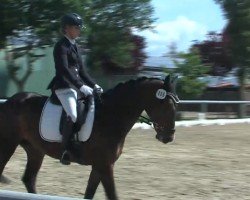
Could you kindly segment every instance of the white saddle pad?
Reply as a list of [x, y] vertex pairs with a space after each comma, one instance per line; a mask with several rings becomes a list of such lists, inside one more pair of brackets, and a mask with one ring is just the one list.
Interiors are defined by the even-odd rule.
[[[61, 142], [62, 140], [62, 135], [61, 135], [59, 130], [60, 122], [62, 111], [62, 106], [53, 104], [48, 100], [47, 100], [44, 106], [43, 110], [41, 114], [39, 128], [40, 136], [45, 140], [49, 142]], [[95, 108], [94, 99], [92, 99], [91, 102], [89, 110], [87, 114], [86, 121], [83, 125], [78, 133], [77, 132], [78, 136], [77, 135], [78, 140], [83, 142], [89, 139], [92, 130], [94, 119]]]

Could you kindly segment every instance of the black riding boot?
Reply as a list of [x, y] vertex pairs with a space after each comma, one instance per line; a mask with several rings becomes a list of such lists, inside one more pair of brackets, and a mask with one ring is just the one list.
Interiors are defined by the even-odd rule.
[[63, 122], [61, 132], [63, 138], [62, 139], [62, 146], [63, 152], [62, 156], [60, 160], [61, 163], [65, 165], [69, 165], [70, 163], [70, 154], [69, 150], [70, 146], [70, 141], [71, 137], [73, 134], [73, 126], [74, 124], [70, 117], [67, 117], [65, 121]]

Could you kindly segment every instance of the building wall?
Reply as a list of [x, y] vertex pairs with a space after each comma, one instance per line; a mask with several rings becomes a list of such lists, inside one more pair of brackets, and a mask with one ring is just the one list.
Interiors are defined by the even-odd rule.
[[[36, 50], [40, 52], [36, 52], [45, 54], [45, 56], [38, 60], [34, 63], [34, 67], [32, 73], [25, 84], [24, 91], [41, 93], [42, 94], [49, 94], [49, 91], [45, 90], [49, 82], [54, 75], [54, 67], [52, 54], [52, 50], [51, 48], [47, 48], [42, 51], [40, 50]], [[0, 95], [5, 96], [11, 96], [17, 92], [17, 87], [15, 84], [8, 76], [6, 65], [6, 61], [3, 56], [0, 58], [2, 58], [0, 64], [0, 72], [5, 78], [0, 80], [0, 84], [5, 86], [5, 91]], [[26, 69], [27, 71], [26, 64], [26, 58], [24, 57], [25, 58], [21, 58], [16, 61], [17, 65], [21, 66], [21, 69], [17, 72], [17, 76], [19, 79], [22, 78], [25, 73]], [[1, 54], [4, 54], [4, 52], [1, 52]]]

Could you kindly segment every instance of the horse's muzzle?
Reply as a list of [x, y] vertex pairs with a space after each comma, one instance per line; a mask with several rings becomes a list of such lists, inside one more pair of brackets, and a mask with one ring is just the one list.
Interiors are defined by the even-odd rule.
[[161, 135], [157, 134], [156, 137], [158, 140], [165, 144], [173, 141], [174, 139], [174, 135], [170, 137], [164, 137]]
[[156, 134], [156, 139], [157, 139], [163, 143], [165, 144], [170, 142], [174, 141], [175, 136], [174, 131], [175, 133], [175, 130], [171, 130], [171, 132], [164, 133], [162, 132]]

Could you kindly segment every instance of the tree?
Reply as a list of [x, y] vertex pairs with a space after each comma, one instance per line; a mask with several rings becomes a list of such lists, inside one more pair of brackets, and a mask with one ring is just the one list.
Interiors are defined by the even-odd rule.
[[211, 66], [211, 69], [209, 73], [212, 75], [219, 76], [217, 75], [222, 76], [227, 72], [231, 70], [234, 66], [233, 59], [228, 48], [229, 44], [226, 33], [219, 33], [211, 32], [207, 34], [207, 39], [203, 41], [200, 42], [196, 41], [192, 46], [198, 49], [201, 56], [202, 62], [203, 64]]
[[1, 36], [0, 41], [1, 47], [5, 47], [9, 36], [16, 36], [16, 32], [24, 31], [28, 29], [31, 30], [31, 33], [38, 37], [40, 45], [53, 45], [54, 41], [59, 35], [60, 17], [65, 13], [74, 11], [83, 14], [83, 7], [86, 0], [42, 0], [44, 1], [36, 0], [2, 0], [0, 7], [1, 9], [1, 16], [0, 21], [1, 29], [0, 34]]
[[[143, 53], [141, 48], [135, 42], [133, 38], [137, 37], [139, 40], [139, 36], [134, 35], [133, 30], [137, 29], [141, 30], [149, 28], [154, 20], [152, 17], [153, 9], [150, 3], [150, 0], [115, 0], [97, 1], [98, 0], [90, 2], [85, 9], [86, 11], [86, 21], [89, 28], [87, 32], [88, 41], [87, 45], [90, 50], [88, 57], [88, 64], [95, 68], [99, 68], [107, 57], [109, 58], [111, 63], [115, 63], [118, 68], [131, 68], [135, 67], [134, 62], [135, 57], [133, 57], [137, 47], [138, 54], [142, 55]], [[141, 57], [137, 59], [145, 59], [145, 55]], [[138, 63], [143, 63], [143, 61], [135, 61]], [[140, 39], [142, 44], [145, 42]]]
[[106, 54], [103, 54], [103, 56], [101, 59], [101, 63], [102, 67], [108, 75], [109, 74], [118, 74], [131, 73], [135, 73], [140, 69], [141, 69], [144, 63], [146, 56], [145, 51], [144, 53], [145, 43], [145, 39], [142, 37], [131, 33], [127, 35], [130, 39], [131, 44], [134, 47], [127, 52], [128, 56], [128, 62], [124, 63], [118, 61]]
[[247, 68], [249, 71], [250, 61], [250, 19], [249, 21], [250, 15], [250, 1], [246, 0], [214, 0], [220, 4], [224, 12], [226, 17], [229, 21], [226, 30], [225, 30], [229, 37], [230, 47], [229, 47], [231, 51], [232, 55], [233, 61], [239, 68], [240, 66], [241, 73], [239, 74], [241, 83], [242, 87], [243, 86], [247, 71]]
[[171, 55], [174, 59], [173, 60], [175, 64], [176, 68], [171, 72], [177, 74], [181, 77], [178, 81], [177, 88], [177, 92], [181, 99], [193, 99], [198, 97], [202, 94], [206, 87], [206, 83], [201, 81], [199, 78], [202, 77], [207, 74], [208, 70], [208, 68], [203, 64], [202, 63], [201, 58], [199, 52], [196, 48], [192, 48], [186, 53], [178, 53], [174, 54], [171, 50]]
[[131, 53], [132, 53], [132, 67], [136, 70], [140, 69], [143, 65], [147, 56], [146, 55], [144, 51], [144, 50], [146, 46], [145, 40], [142, 36], [136, 35], [132, 34], [134, 35], [131, 35], [131, 39], [133, 44], [134, 44], [134, 47]]

